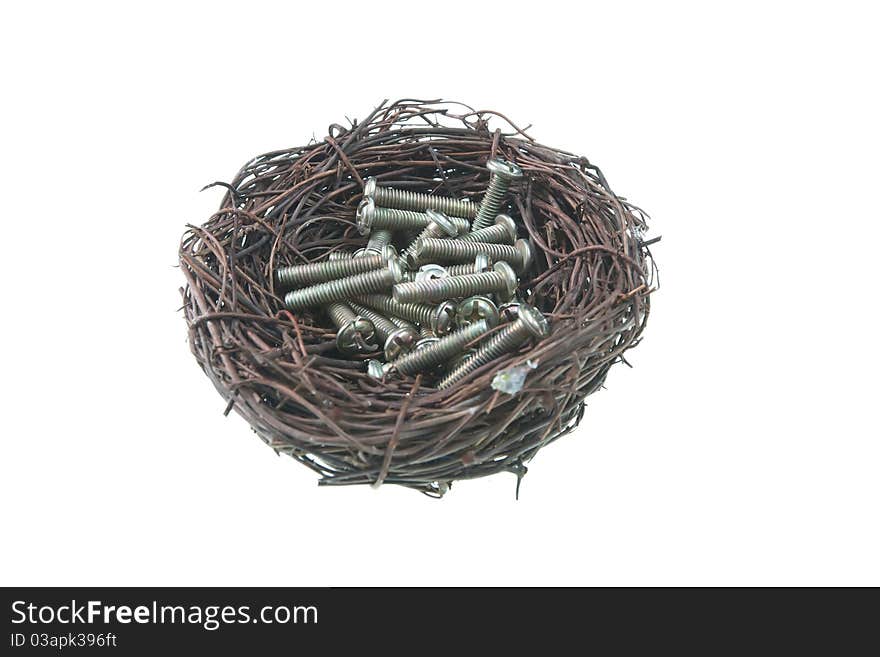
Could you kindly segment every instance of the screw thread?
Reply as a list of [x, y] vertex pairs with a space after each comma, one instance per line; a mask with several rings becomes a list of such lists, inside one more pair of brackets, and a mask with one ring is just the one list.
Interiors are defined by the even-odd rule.
[[459, 353], [471, 342], [490, 329], [485, 320], [480, 320], [473, 324], [451, 333], [432, 344], [428, 345], [423, 348], [409, 353], [394, 361], [392, 367], [402, 374], [409, 375], [430, 369], [442, 363], [446, 362]]
[[494, 224], [487, 227], [457, 237], [458, 240], [466, 242], [498, 243], [501, 244], [512, 244], [513, 241], [507, 227], [499, 224]]
[[479, 206], [479, 210], [471, 225], [472, 231], [481, 230], [490, 226], [493, 222], [500, 210], [506, 194], [510, 186], [510, 179], [493, 173], [490, 178], [486, 192]]
[[428, 209], [433, 209], [448, 215], [472, 219], [477, 215], [478, 208], [476, 204], [447, 197], [382, 187], [377, 187], [374, 196], [376, 205], [394, 209], [424, 211]]
[[399, 317], [393, 316], [389, 316], [388, 319], [393, 322], [396, 327], [401, 328], [406, 328], [416, 333], [420, 332], [418, 328], [411, 322], [405, 319]]
[[399, 303], [440, 301], [479, 294], [505, 291], [507, 284], [505, 276], [498, 272], [490, 271], [461, 276], [449, 277], [439, 279], [407, 282], [394, 285], [393, 290], [393, 299]]
[[358, 301], [363, 304], [390, 316], [400, 317], [417, 323], [423, 326], [431, 326], [435, 307], [426, 304], [412, 303], [398, 303], [391, 296], [380, 294], [361, 295]]
[[[424, 230], [432, 221], [429, 215], [423, 212], [382, 207], [376, 207], [373, 216], [371, 230], [384, 229], [393, 231], [414, 230]], [[470, 228], [469, 222], [465, 218], [447, 215], [458, 229], [460, 233], [467, 232]]]
[[491, 337], [469, 357], [465, 359], [438, 382], [436, 387], [443, 389], [457, 383], [476, 370], [502, 355], [517, 348], [530, 337], [531, 333], [523, 321], [518, 319]]
[[413, 239], [407, 247], [400, 253], [400, 257], [405, 259], [409, 254], [413, 248], [420, 239], [430, 238], [445, 239], [450, 237], [438, 223], [431, 221], [418, 235], [415, 239]]
[[467, 263], [465, 264], [457, 264], [447, 265], [445, 268], [447, 272], [447, 276], [451, 277], [467, 275], [477, 273], [476, 265], [473, 263]]
[[275, 274], [277, 283], [284, 288], [291, 288], [318, 283], [341, 278], [381, 268], [387, 263], [381, 253], [370, 253], [361, 258], [355, 259], [347, 259], [335, 258], [331, 260], [284, 267], [277, 270]]
[[395, 284], [395, 274], [390, 268], [384, 268], [326, 282], [292, 291], [286, 294], [284, 298], [285, 306], [291, 310], [298, 310], [303, 308], [323, 305], [331, 302], [390, 289]]
[[360, 315], [371, 321], [375, 329], [377, 335], [382, 343], [386, 341], [389, 335], [398, 328], [392, 321], [377, 311], [361, 304], [350, 302], [351, 307]]
[[[369, 252], [375, 252], [381, 254], [386, 246], [390, 244], [393, 238], [393, 233], [389, 230], [379, 229], [370, 231], [370, 236], [365, 249]], [[363, 254], [362, 258], [368, 254]]]
[[353, 310], [346, 304], [342, 302], [333, 302], [327, 306], [328, 313], [336, 328], [339, 329], [355, 320], [356, 316]]
[[469, 242], [458, 239], [452, 240], [444, 240], [433, 238], [426, 238], [418, 241], [413, 247], [408, 262], [412, 267], [429, 262], [452, 262], [463, 263], [473, 259], [479, 254], [487, 254], [493, 262], [500, 261], [506, 261], [518, 270], [522, 267], [522, 255], [513, 245], [478, 242]]

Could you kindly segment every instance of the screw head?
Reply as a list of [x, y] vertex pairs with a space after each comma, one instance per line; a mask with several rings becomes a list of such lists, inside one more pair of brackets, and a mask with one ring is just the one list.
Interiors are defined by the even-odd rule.
[[527, 272], [531, 268], [533, 260], [533, 251], [529, 241], [523, 239], [519, 239], [512, 245], [516, 248], [520, 255], [520, 266], [519, 271], [523, 273]]
[[377, 181], [375, 177], [370, 177], [366, 179], [363, 194], [363, 199], [374, 199], [375, 193], [376, 193]]
[[394, 283], [398, 283], [403, 282], [406, 276], [406, 272], [400, 262], [398, 258], [392, 258], [388, 260], [388, 269], [392, 272]]
[[548, 336], [550, 332], [549, 323], [542, 313], [536, 308], [529, 304], [523, 303], [519, 305], [518, 317], [518, 321], [522, 321], [532, 334], [536, 338], [540, 340]]
[[486, 254], [477, 254], [475, 258], [474, 267], [475, 273], [482, 273], [491, 270], [491, 265], [492, 265], [490, 257]]
[[415, 344], [414, 349], [419, 350], [427, 346], [435, 343], [439, 341], [439, 337], [425, 337], [418, 340]]
[[445, 267], [437, 264], [426, 264], [419, 269], [415, 276], [415, 281], [420, 282], [440, 279], [448, 277], [448, 273]]
[[498, 307], [500, 319], [505, 322], [512, 322], [517, 319], [521, 302], [514, 300], [503, 304]]
[[448, 236], [453, 237], [458, 236], [458, 228], [450, 219], [446, 214], [429, 208], [425, 213], [433, 223], [437, 224]]
[[504, 276], [506, 287], [504, 291], [499, 293], [505, 301], [514, 297], [517, 289], [517, 275], [508, 262], [500, 261], [493, 264], [493, 270], [500, 273]]
[[342, 353], [346, 355], [352, 355], [361, 352], [362, 350], [375, 348], [376, 345], [372, 343], [375, 333], [374, 325], [369, 320], [359, 317], [337, 330], [336, 343], [337, 349]]
[[373, 221], [375, 210], [375, 201], [371, 198], [364, 198], [359, 204], [356, 213], [356, 219], [359, 233], [363, 235], [369, 234]]
[[451, 301], [444, 301], [435, 309], [432, 319], [432, 328], [436, 335], [444, 335], [452, 329], [455, 323], [456, 311], [456, 304]]
[[523, 171], [515, 164], [499, 158], [498, 158], [487, 161], [486, 168], [492, 173], [510, 180], [514, 180], [523, 177]]
[[369, 359], [367, 362], [367, 374], [371, 377], [377, 379], [383, 378], [386, 373], [386, 366], [378, 360], [374, 359]]
[[384, 353], [387, 361], [391, 361], [395, 360], [404, 353], [411, 350], [420, 337], [418, 333], [410, 328], [405, 327], [401, 327], [391, 333], [386, 340], [384, 347]]
[[494, 224], [499, 225], [503, 225], [507, 230], [511, 242], [514, 242], [517, 238], [517, 228], [513, 219], [508, 214], [497, 214]]
[[498, 309], [490, 299], [481, 295], [475, 295], [463, 300], [458, 305], [456, 313], [456, 320], [458, 328], [463, 328], [480, 320], [485, 320], [490, 328], [497, 326], [499, 319]]

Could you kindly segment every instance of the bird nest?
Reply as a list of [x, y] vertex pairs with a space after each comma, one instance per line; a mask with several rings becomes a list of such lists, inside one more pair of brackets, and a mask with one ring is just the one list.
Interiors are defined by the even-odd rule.
[[[365, 120], [330, 126], [327, 137], [303, 146], [270, 152], [250, 160], [228, 185], [219, 210], [200, 226], [189, 226], [180, 245], [180, 262], [187, 284], [182, 291], [192, 353], [220, 393], [266, 443], [319, 473], [322, 485], [399, 484], [438, 497], [455, 481], [506, 471], [517, 474], [517, 487], [536, 451], [575, 428], [584, 414], [584, 399], [602, 386], [610, 368], [638, 343], [648, 316], [655, 271], [645, 234], [646, 214], [612, 192], [602, 173], [584, 157], [541, 145], [500, 114], [445, 102], [401, 101], [379, 106]], [[290, 312], [272, 275], [279, 267], [327, 259], [332, 253], [362, 248], [366, 239], [357, 229], [355, 215], [368, 176], [387, 187], [479, 201], [488, 184], [487, 160], [498, 157], [518, 164], [525, 177], [508, 192], [506, 212], [515, 219], [520, 235], [535, 245], [532, 271], [520, 279], [519, 296], [542, 311], [552, 328], [549, 336], [490, 362], [447, 390], [436, 387], [437, 373], [376, 378], [367, 373], [367, 355], [352, 358], [338, 353], [334, 327], [322, 310]], [[511, 372], [516, 386], [496, 385]]]

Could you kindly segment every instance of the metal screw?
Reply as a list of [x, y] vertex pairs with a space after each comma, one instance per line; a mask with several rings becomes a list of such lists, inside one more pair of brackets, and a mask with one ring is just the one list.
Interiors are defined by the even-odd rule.
[[[378, 229], [370, 232], [370, 236], [364, 251], [366, 252], [383, 253], [387, 249], [393, 249], [391, 242], [393, 239], [393, 233], [389, 230]], [[356, 257], [361, 257], [361, 252], [356, 253]]]
[[456, 318], [457, 326], [461, 328], [482, 320], [486, 321], [490, 328], [496, 327], [499, 322], [499, 312], [497, 307], [489, 298], [480, 295], [476, 295], [465, 299], [457, 305]]
[[428, 209], [438, 210], [449, 215], [471, 219], [477, 215], [478, 208], [477, 204], [446, 197], [389, 188], [378, 186], [375, 178], [371, 177], [366, 180], [364, 192], [364, 198], [372, 198], [377, 205], [389, 208], [407, 210], [424, 211]]
[[453, 332], [446, 336], [417, 350], [411, 352], [399, 358], [392, 363], [390, 368], [404, 375], [411, 375], [428, 370], [449, 360], [458, 354], [470, 343], [489, 330], [489, 324], [484, 320], [480, 320], [468, 326]]
[[478, 254], [475, 258], [473, 264], [455, 264], [446, 266], [445, 269], [448, 276], [459, 276], [468, 274], [479, 273], [491, 270], [492, 262], [488, 255], [484, 254]]
[[517, 275], [507, 262], [501, 261], [493, 265], [493, 271], [420, 282], [405, 282], [397, 284], [393, 287], [393, 298], [399, 303], [416, 302], [429, 302], [495, 292], [507, 299], [514, 295], [517, 287]]
[[388, 259], [384, 253], [369, 253], [358, 259], [334, 259], [322, 262], [316, 262], [279, 268], [275, 273], [276, 282], [284, 288], [288, 289], [337, 279], [381, 268], [385, 265]]
[[415, 327], [404, 326], [400, 327], [377, 311], [357, 303], [351, 302], [351, 307], [361, 315], [371, 321], [376, 330], [376, 334], [383, 346], [383, 350], [387, 360], [393, 360], [412, 348], [419, 338], [419, 334]]
[[378, 360], [374, 359], [367, 359], [367, 374], [371, 377], [377, 379], [382, 379], [390, 367], [390, 364], [384, 364]]
[[391, 296], [379, 294], [362, 295], [357, 301], [371, 308], [378, 310], [386, 315], [403, 318], [417, 323], [423, 327], [428, 326], [438, 335], [446, 334], [454, 325], [455, 304], [449, 301], [444, 302], [438, 306], [418, 303], [400, 303], [394, 300]]
[[517, 320], [486, 340], [484, 344], [477, 349], [473, 355], [466, 359], [453, 369], [437, 383], [437, 388], [444, 389], [457, 383], [472, 373], [505, 353], [512, 351], [531, 338], [542, 339], [549, 335], [550, 329], [548, 322], [541, 312], [529, 304], [522, 304], [519, 309], [519, 315]]
[[502, 321], [506, 323], [515, 321], [517, 318], [519, 313], [519, 309], [522, 303], [519, 299], [515, 298], [513, 300], [502, 304], [498, 308], [499, 316]]
[[461, 263], [471, 261], [478, 255], [482, 253], [487, 255], [494, 261], [507, 261], [518, 272], [523, 273], [529, 269], [532, 262], [532, 248], [526, 240], [519, 239], [512, 245], [477, 242], [465, 242], [457, 239], [453, 240], [445, 240], [433, 238], [426, 238], [418, 241], [412, 248], [406, 259], [407, 265], [411, 268], [415, 268], [421, 264], [429, 262], [448, 262]]
[[462, 241], [473, 242], [512, 244], [517, 240], [517, 229], [514, 220], [509, 216], [505, 214], [498, 214], [495, 219], [494, 224], [485, 228], [462, 235], [458, 239]]
[[284, 298], [285, 306], [291, 310], [298, 310], [304, 308], [325, 305], [337, 300], [341, 300], [390, 289], [396, 283], [402, 281], [404, 274], [402, 267], [396, 259], [388, 260], [387, 267], [380, 269], [326, 282], [292, 291], [286, 294]]
[[[377, 207], [372, 199], [365, 199], [358, 206], [356, 217], [359, 232], [365, 235], [378, 229], [383, 229], [393, 231], [421, 231], [433, 220], [427, 212], [423, 212]], [[467, 232], [470, 227], [468, 220], [464, 218], [447, 215], [451, 222], [456, 225], [459, 233]]]
[[361, 352], [374, 350], [377, 346], [372, 342], [375, 334], [375, 327], [369, 320], [357, 316], [349, 306], [341, 302], [333, 302], [328, 307], [328, 313], [337, 329], [336, 342], [337, 349], [346, 356]]
[[432, 219], [419, 235], [401, 252], [401, 257], [405, 259], [409, 251], [418, 240], [424, 238], [436, 238], [440, 239], [448, 237], [456, 237], [459, 233], [459, 227], [444, 214], [430, 209], [425, 212]]
[[507, 192], [512, 182], [524, 176], [522, 170], [515, 164], [499, 159], [495, 159], [488, 161], [486, 167], [490, 172], [490, 178], [486, 192], [480, 204], [478, 212], [472, 223], [471, 230], [476, 231], [490, 226], [500, 210]]
[[420, 267], [411, 280], [419, 281], [428, 280], [434, 280], [447, 277], [449, 274], [446, 268], [440, 265], [434, 264], [428, 264]]

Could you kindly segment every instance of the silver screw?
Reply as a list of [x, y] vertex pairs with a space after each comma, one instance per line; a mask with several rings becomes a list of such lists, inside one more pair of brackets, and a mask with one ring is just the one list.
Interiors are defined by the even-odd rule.
[[440, 239], [450, 237], [456, 237], [459, 233], [459, 228], [449, 217], [442, 213], [430, 209], [425, 212], [432, 219], [429, 223], [409, 245], [401, 252], [400, 257], [405, 259], [409, 251], [418, 240], [424, 238], [436, 238]]
[[445, 262], [462, 263], [471, 261], [478, 255], [482, 253], [487, 255], [494, 261], [506, 261], [517, 271], [521, 273], [525, 272], [530, 268], [532, 261], [532, 248], [526, 240], [519, 239], [512, 245], [477, 242], [466, 242], [459, 240], [445, 240], [433, 238], [426, 238], [418, 241], [412, 248], [406, 259], [407, 265], [411, 268], [415, 268], [422, 264], [429, 262]]
[[284, 298], [285, 306], [291, 310], [299, 310], [303, 308], [325, 305], [335, 301], [386, 290], [392, 288], [394, 284], [402, 281], [404, 274], [402, 267], [396, 259], [391, 259], [384, 268], [326, 282], [292, 291], [286, 294]]
[[356, 316], [352, 309], [346, 304], [341, 302], [333, 302], [328, 307], [328, 313], [337, 329], [336, 341], [337, 349], [346, 356], [361, 352], [374, 350], [376, 346], [373, 342], [375, 331], [374, 325], [367, 319]]
[[522, 304], [519, 309], [519, 315], [516, 321], [507, 326], [491, 337], [470, 356], [449, 372], [436, 384], [438, 388], [445, 389], [459, 382], [478, 369], [504, 354], [512, 351], [531, 338], [541, 340], [549, 335], [550, 329], [548, 322], [541, 312], [530, 305]]
[[356, 253], [356, 257], [360, 257], [370, 252], [375, 253], [382, 253], [389, 249], [393, 249], [391, 242], [393, 239], [393, 233], [389, 230], [378, 229], [370, 232], [370, 235], [367, 244], [364, 249], [364, 254], [360, 251]]
[[485, 228], [458, 237], [460, 241], [489, 243], [514, 244], [517, 238], [517, 229], [514, 220], [509, 216], [505, 214], [499, 214], [495, 219], [494, 224]]
[[458, 304], [456, 314], [456, 321], [459, 328], [465, 327], [478, 321], [485, 320], [491, 329], [499, 324], [499, 312], [497, 307], [489, 298], [480, 295], [476, 295], [465, 299]]
[[400, 303], [417, 302], [429, 302], [488, 293], [498, 293], [508, 300], [515, 294], [517, 286], [517, 276], [508, 263], [501, 261], [493, 265], [493, 271], [420, 282], [405, 282], [397, 284], [393, 287], [393, 298]]
[[455, 304], [447, 300], [438, 306], [418, 303], [399, 303], [390, 296], [381, 294], [362, 295], [357, 301], [386, 315], [403, 318], [416, 323], [423, 327], [429, 327], [438, 335], [443, 335], [454, 327], [455, 309]]
[[471, 219], [477, 215], [478, 208], [477, 204], [446, 197], [389, 188], [378, 186], [375, 178], [371, 177], [366, 180], [364, 192], [364, 198], [371, 198], [379, 206], [396, 209], [422, 211], [432, 209], [440, 211], [449, 215]]
[[294, 288], [341, 278], [381, 268], [385, 265], [388, 259], [384, 253], [369, 253], [358, 259], [333, 259], [322, 262], [316, 262], [279, 268], [275, 273], [276, 282], [285, 289]]
[[498, 307], [500, 320], [506, 323], [515, 321], [518, 317], [519, 309], [522, 303], [519, 299], [515, 298], [512, 300], [502, 304]]
[[446, 266], [445, 269], [448, 276], [459, 276], [468, 274], [479, 273], [491, 270], [492, 262], [488, 255], [484, 254], [478, 254], [475, 258], [473, 264], [455, 264]]
[[377, 311], [357, 303], [350, 302], [351, 307], [361, 315], [371, 321], [376, 330], [376, 334], [383, 346], [383, 350], [387, 360], [393, 360], [412, 348], [419, 338], [419, 334], [415, 327], [404, 326], [400, 327]]
[[395, 370], [404, 375], [411, 375], [428, 370], [449, 360], [458, 354], [469, 344], [488, 331], [490, 327], [485, 320], [480, 320], [468, 326], [453, 332], [446, 336], [417, 350], [411, 352], [399, 358], [391, 363], [390, 370]]
[[440, 265], [434, 264], [428, 264], [420, 267], [419, 269], [410, 280], [420, 281], [427, 280], [434, 280], [444, 278], [449, 275], [447, 269]]
[[[365, 199], [359, 204], [356, 214], [356, 218], [359, 232], [364, 235], [379, 229], [394, 231], [421, 231], [433, 220], [427, 212], [421, 212], [377, 207], [372, 199]], [[468, 220], [464, 218], [447, 215], [451, 222], [456, 225], [459, 233], [467, 232], [470, 227]]]
[[512, 182], [524, 176], [522, 170], [515, 164], [499, 159], [493, 159], [488, 162], [486, 167], [490, 172], [490, 178], [486, 192], [480, 204], [478, 213], [472, 223], [471, 230], [476, 231], [490, 226], [500, 210], [507, 192]]

